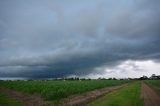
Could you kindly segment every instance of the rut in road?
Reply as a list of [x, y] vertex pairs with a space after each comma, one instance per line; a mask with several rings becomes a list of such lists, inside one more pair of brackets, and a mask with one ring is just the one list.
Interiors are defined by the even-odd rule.
[[160, 98], [158, 94], [152, 89], [147, 85], [144, 83], [142, 83], [141, 88], [141, 96], [144, 100], [144, 106], [160, 106]]

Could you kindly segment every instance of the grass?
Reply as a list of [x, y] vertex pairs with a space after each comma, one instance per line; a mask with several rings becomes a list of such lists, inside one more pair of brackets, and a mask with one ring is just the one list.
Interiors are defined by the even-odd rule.
[[160, 89], [160, 80], [145, 80], [144, 82], [149, 85], [156, 87]]
[[90, 106], [143, 106], [143, 101], [140, 97], [140, 82], [135, 82], [128, 85], [128, 86], [117, 91], [111, 93], [101, 98], [94, 101], [87, 105]]
[[78, 94], [92, 90], [101, 88], [106, 87], [118, 85], [128, 82], [129, 81], [119, 80], [93, 80], [75, 81], [61, 81], [63, 80], [57, 81], [42, 81], [38, 80], [40, 81], [0, 81], [0, 86], [6, 87], [12, 89], [19, 91], [26, 92], [24, 93], [37, 94], [39, 95], [46, 100], [59, 100], [63, 98], [67, 97], [74, 94]]
[[155, 89], [156, 92], [157, 90], [157, 92], [160, 96], [160, 80], [145, 80], [144, 82], [148, 85]]
[[22, 106], [22, 104], [18, 101], [14, 99], [9, 97], [3, 93], [1, 91], [0, 94], [0, 106]]

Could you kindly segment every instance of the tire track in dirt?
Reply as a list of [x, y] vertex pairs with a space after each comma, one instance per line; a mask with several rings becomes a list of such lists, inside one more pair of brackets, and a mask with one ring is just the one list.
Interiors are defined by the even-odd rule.
[[141, 87], [141, 97], [143, 98], [144, 102], [144, 106], [160, 106], [160, 98], [158, 94], [152, 89], [147, 85], [146, 84], [142, 82]]
[[71, 96], [63, 100], [62, 101], [59, 106], [85, 106], [90, 102], [94, 100], [107, 94], [108, 93], [115, 91], [119, 89], [128, 85], [129, 84], [123, 84], [123, 85], [108, 87], [100, 89], [94, 90], [95, 91], [90, 91], [86, 93], [82, 94], [78, 96]]

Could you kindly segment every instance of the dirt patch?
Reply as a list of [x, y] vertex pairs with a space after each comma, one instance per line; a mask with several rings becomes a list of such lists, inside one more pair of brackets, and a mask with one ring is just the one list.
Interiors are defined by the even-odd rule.
[[44, 100], [40, 97], [35, 95], [31, 95], [20, 92], [13, 90], [5, 88], [0, 88], [0, 92], [3, 92], [10, 97], [14, 98], [19, 101], [24, 105], [22, 106], [53, 106], [53, 103], [48, 102], [46, 101], [42, 101]]
[[159, 96], [154, 90], [144, 83], [142, 83], [141, 88], [141, 97], [142, 97], [144, 101], [144, 105], [147, 106], [160, 106], [160, 97]]
[[108, 87], [92, 91], [88, 92], [78, 96], [71, 96], [63, 100], [59, 106], [84, 106], [88, 103], [96, 99], [105, 95], [106, 94], [119, 89], [125, 86], [127, 86], [127, 84], [125, 84], [118, 86]]

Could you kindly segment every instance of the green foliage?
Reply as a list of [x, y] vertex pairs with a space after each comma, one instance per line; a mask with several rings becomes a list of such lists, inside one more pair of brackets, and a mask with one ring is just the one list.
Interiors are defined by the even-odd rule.
[[160, 80], [145, 80], [144, 82], [148, 84], [149, 85], [154, 86], [160, 88]]
[[144, 82], [150, 86], [156, 89], [160, 95], [160, 80], [145, 80]]
[[32, 94], [37, 94], [39, 95], [46, 100], [59, 100], [63, 98], [67, 97], [74, 94], [79, 94], [88, 91], [100, 88], [118, 85], [128, 82], [130, 81], [124, 80], [91, 80], [77, 81], [79, 80], [71, 81], [62, 81], [64, 80], [56, 81], [57, 80], [49, 81], [42, 81], [38, 80], [36, 81], [0, 81], [0, 86], [2, 86], [19, 91], [20, 91]]
[[128, 86], [117, 91], [109, 94], [89, 104], [89, 106], [143, 106], [143, 102], [141, 98], [140, 97], [140, 83], [138, 82], [130, 84]]
[[1, 91], [0, 94], [0, 106], [22, 106], [22, 104], [18, 101], [14, 99], [9, 97], [3, 93]]

